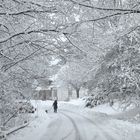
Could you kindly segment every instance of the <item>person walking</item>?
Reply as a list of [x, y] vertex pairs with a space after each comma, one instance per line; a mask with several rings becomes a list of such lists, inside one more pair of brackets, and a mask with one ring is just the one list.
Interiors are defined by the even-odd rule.
[[57, 101], [56, 99], [53, 103], [54, 112], [57, 113], [57, 107], [58, 109]]

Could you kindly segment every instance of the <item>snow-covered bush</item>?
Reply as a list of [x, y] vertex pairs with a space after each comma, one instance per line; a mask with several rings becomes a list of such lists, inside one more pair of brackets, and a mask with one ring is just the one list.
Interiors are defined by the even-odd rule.
[[16, 106], [19, 106], [19, 111], [17, 112], [22, 113], [34, 113], [36, 110], [31, 104], [30, 102], [23, 102], [21, 101], [17, 103], [18, 105]]
[[0, 131], [0, 140], [6, 140], [6, 136], [4, 132]]
[[108, 100], [103, 97], [104, 96], [96, 95], [93, 95], [89, 96], [86, 100], [86, 105], [84, 106], [88, 107], [92, 107], [91, 108], [96, 106], [99, 105], [106, 103]]
[[[0, 126], [1, 126], [6, 129], [7, 128], [11, 128], [16, 126], [17, 125], [24, 123], [25, 120], [28, 120], [29, 115], [26, 113], [32, 112], [36, 111], [35, 110], [28, 101], [28, 103], [25, 103], [25, 99], [26, 95], [24, 95], [24, 91], [26, 83], [21, 79], [23, 78], [17, 74], [15, 74], [11, 72], [10, 74], [6, 73], [5, 74], [1, 73], [1, 77], [0, 82], [1, 82], [0, 89]], [[21, 115], [20, 109], [24, 110], [22, 114]], [[19, 100], [23, 100], [24, 101], [23, 103], [19, 102]], [[22, 80], [22, 83], [21, 85], [20, 80]], [[15, 79], [13, 81], [13, 78], [17, 78]], [[25, 110], [26, 108], [26, 112]]]

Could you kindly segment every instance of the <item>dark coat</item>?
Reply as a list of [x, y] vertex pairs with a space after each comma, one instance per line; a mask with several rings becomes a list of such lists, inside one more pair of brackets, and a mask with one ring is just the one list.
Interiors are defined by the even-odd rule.
[[57, 104], [57, 100], [55, 100], [53, 104], [54, 109], [57, 109], [58, 108]]

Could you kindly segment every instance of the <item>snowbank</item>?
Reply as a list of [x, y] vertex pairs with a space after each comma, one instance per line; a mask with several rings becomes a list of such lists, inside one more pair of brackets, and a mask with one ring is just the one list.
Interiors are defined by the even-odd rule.
[[[50, 109], [50, 108], [52, 105], [52, 101], [32, 101], [34, 100], [31, 101], [32, 105], [38, 110], [33, 114], [32, 115], [32, 120], [29, 124], [28, 127], [25, 128], [21, 130], [16, 132], [13, 134], [9, 135], [8, 140], [40, 140], [43, 134], [45, 134], [48, 126], [55, 118], [55, 116], [53, 117], [48, 116], [46, 112], [45, 111], [46, 109]], [[15, 136], [16, 134], [16, 138]]]

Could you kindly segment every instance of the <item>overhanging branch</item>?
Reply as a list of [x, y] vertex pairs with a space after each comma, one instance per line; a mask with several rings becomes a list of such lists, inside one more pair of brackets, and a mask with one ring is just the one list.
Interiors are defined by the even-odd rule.
[[41, 48], [37, 49], [37, 50], [33, 52], [29, 55], [23, 58], [18, 61], [11, 64], [10, 63], [8, 67], [8, 64], [3, 66], [2, 69], [4, 69], [4, 71], [6, 71], [12, 67], [23, 61], [28, 59], [42, 49]]
[[0, 16], [6, 16], [4, 15], [12, 16], [16, 16], [29, 14], [34, 13], [34, 14], [45, 13], [56, 13], [59, 11], [55, 8], [51, 9], [45, 10], [33, 10], [35, 9], [31, 10], [33, 9], [24, 11], [14, 13], [10, 13], [2, 12], [1, 11]]
[[[20, 35], [24, 35], [33, 33], [37, 33], [50, 32], [58, 33], [60, 32], [55, 29], [49, 29], [51, 30], [47, 29], [37, 29], [39, 30], [34, 30], [21, 32], [13, 35], [9, 37], [2, 40], [0, 40], [0, 43], [4, 43], [11, 39], [16, 37]], [[67, 33], [66, 32], [66, 34], [67, 34]]]
[[[116, 12], [118, 13], [111, 14], [101, 17], [93, 19], [85, 20], [86, 21], [81, 21], [79, 22], [80, 24], [88, 22], [93, 22], [102, 20], [116, 16], [125, 15], [129, 14], [133, 14], [133, 12], [122, 12], [124, 13], [120, 12]], [[76, 22], [75, 24], [77, 24]]]
[[110, 8], [98, 7], [94, 6], [81, 3], [78, 2], [73, 0], [69, 0], [67, 1], [71, 1], [71, 2], [80, 6], [86, 7], [92, 9], [100, 10], [105, 11], [115, 11], [128, 12], [136, 13], [140, 13], [140, 10], [127, 9], [115, 8]]

